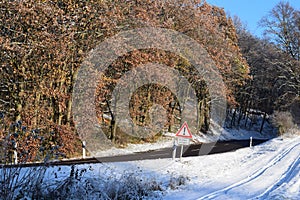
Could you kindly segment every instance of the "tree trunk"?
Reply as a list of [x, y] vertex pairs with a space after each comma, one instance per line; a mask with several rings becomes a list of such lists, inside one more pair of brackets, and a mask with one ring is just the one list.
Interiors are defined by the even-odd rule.
[[[23, 77], [20, 81], [19, 79], [20, 82], [19, 87], [19, 92], [17, 97], [17, 101], [16, 110], [17, 111], [15, 119], [17, 121], [21, 120], [21, 113], [23, 109], [23, 99], [25, 95], [25, 83]], [[22, 74], [25, 74], [25, 67], [23, 66], [21, 70], [22, 70]]]
[[40, 95], [39, 91], [36, 91], [35, 104], [34, 109], [36, 110], [34, 110], [33, 125], [36, 129], [39, 123], [38, 118], [39, 120], [39, 111], [40, 99], [41, 95]]
[[266, 118], [267, 113], [265, 111], [264, 114], [262, 122], [260, 129], [260, 133], [262, 133], [264, 125]]
[[234, 127], [235, 125], [236, 113], [236, 109], [234, 109], [234, 112], [232, 116], [231, 123], [231, 127]]
[[197, 110], [197, 131], [200, 131], [202, 126], [203, 126], [204, 120], [204, 114], [203, 110], [204, 112], [203, 105], [203, 100], [199, 100], [201, 101], [198, 101]]

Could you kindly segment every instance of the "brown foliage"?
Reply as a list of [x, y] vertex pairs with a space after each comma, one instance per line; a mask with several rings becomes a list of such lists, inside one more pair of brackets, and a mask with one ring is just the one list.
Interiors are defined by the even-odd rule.
[[[62, 144], [64, 153], [71, 153], [78, 149], [78, 144], [74, 142], [74, 126], [71, 112], [72, 98], [71, 94], [76, 73], [81, 63], [90, 50], [105, 39], [121, 31], [142, 27], [156, 27], [172, 29], [187, 35], [202, 45], [212, 57], [221, 73], [227, 86], [228, 102], [231, 106], [236, 104], [234, 96], [239, 86], [242, 85], [248, 73], [248, 68], [239, 51], [235, 29], [231, 20], [226, 17], [224, 10], [218, 8], [202, 2], [196, 7], [192, 1], [127, 1], [123, 0], [119, 1], [98, 0], [84, 1], [71, 0], [37, 1], [33, 0], [11, 1], [0, 2], [0, 26], [1, 30], [0, 37], [1, 44], [0, 49], [1, 68], [0, 73], [1, 79], [0, 83], [1, 95], [0, 111], [10, 115], [12, 120], [22, 120], [30, 129], [39, 128], [46, 131], [53, 130], [58, 134], [57, 140]], [[192, 83], [202, 78], [192, 75], [193, 69], [188, 62], [176, 55], [159, 50], [136, 50], [115, 61], [99, 84], [97, 102], [109, 102], [111, 97], [110, 93], [118, 80], [125, 72], [142, 63], [153, 62], [161, 62], [182, 72]], [[134, 101], [136, 95], [141, 96], [149, 88], [145, 88], [140, 94], [136, 93], [132, 101], [132, 110], [135, 116], [141, 116], [146, 113], [138, 113], [136, 108], [144, 104], [142, 99], [138, 102]], [[194, 87], [198, 92], [199, 100], [208, 98], [204, 84], [195, 83]], [[161, 104], [169, 110], [170, 99], [164, 98], [171, 95], [167, 92], [162, 97]], [[99, 103], [99, 117], [106, 107]], [[153, 97], [159, 96], [157, 91], [152, 94]]]

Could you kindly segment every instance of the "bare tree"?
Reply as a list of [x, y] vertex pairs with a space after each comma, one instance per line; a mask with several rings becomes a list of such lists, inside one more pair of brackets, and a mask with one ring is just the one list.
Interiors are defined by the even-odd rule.
[[294, 8], [287, 2], [281, 1], [271, 10], [267, 16], [263, 17], [259, 23], [260, 26], [265, 28], [265, 35], [270, 37], [270, 39], [279, 45], [281, 49], [290, 55], [293, 59], [300, 60], [300, 44], [299, 40], [300, 40], [299, 36], [300, 31], [299, 22], [299, 11]]
[[[239, 40], [239, 46], [250, 67], [250, 74], [252, 78], [249, 80], [243, 89], [239, 99], [241, 106], [241, 111], [246, 112], [250, 109], [254, 109], [259, 110], [266, 114], [271, 114], [276, 110], [292, 111], [294, 107], [298, 104], [300, 93], [300, 79], [299, 62], [292, 57], [283, 49], [278, 49], [276, 45], [265, 39], [260, 39], [252, 35], [236, 16], [234, 21], [236, 26]], [[262, 131], [263, 123], [261, 129]]]

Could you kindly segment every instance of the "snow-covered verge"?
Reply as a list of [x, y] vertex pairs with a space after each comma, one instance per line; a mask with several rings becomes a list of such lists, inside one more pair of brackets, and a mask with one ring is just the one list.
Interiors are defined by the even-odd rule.
[[165, 199], [271, 199], [300, 199], [300, 137], [296, 136], [289, 138], [276, 138], [264, 144], [250, 148], [241, 149], [235, 152], [211, 155], [193, 158], [185, 158], [183, 163], [177, 163], [171, 166], [169, 170], [178, 171], [181, 175], [189, 177], [191, 180], [188, 184], [176, 191], [170, 191], [165, 195]]
[[133, 144], [129, 144], [125, 147], [127, 148], [119, 148], [113, 147], [110, 149], [103, 151], [99, 151], [94, 153], [93, 156], [98, 157], [110, 156], [121, 155], [125, 155], [134, 153], [139, 152], [143, 152], [151, 150], [159, 149], [163, 148], [172, 147], [173, 143], [173, 140], [175, 136], [175, 134], [171, 133], [166, 133], [166, 134], [154, 143], [149, 143]]
[[[31, 181], [37, 184], [42, 182], [37, 191], [46, 198], [54, 198], [63, 195], [65, 199], [173, 199], [272, 199], [285, 199], [296, 200], [300, 199], [300, 137], [297, 136], [275, 138], [263, 144], [250, 148], [240, 149], [234, 152], [194, 157], [183, 158], [181, 162], [179, 160], [163, 159], [136, 161], [120, 163], [94, 164], [88, 164], [72, 166], [65, 166], [49, 167], [44, 171], [35, 169], [30, 173], [43, 173], [43, 180]], [[28, 174], [28, 168], [22, 168], [18, 174]], [[2, 168], [0, 173], [4, 174]], [[30, 196], [29, 193], [23, 196]], [[35, 176], [30, 176], [31, 179]]]

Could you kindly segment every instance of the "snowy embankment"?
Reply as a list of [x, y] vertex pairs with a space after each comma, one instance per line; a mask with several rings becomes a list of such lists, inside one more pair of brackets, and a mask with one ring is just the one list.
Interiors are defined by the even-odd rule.
[[[111, 163], [86, 164], [71, 166], [52, 166], [44, 168], [34, 168], [6, 169], [0, 169], [1, 174], [14, 178], [5, 187], [9, 194], [14, 194], [12, 199], [23, 197], [31, 200], [32, 194], [41, 195], [45, 199], [49, 198], [82, 199], [165, 199], [169, 200], [178, 199], [188, 200], [201, 199], [277, 199], [283, 199], [296, 200], [300, 199], [300, 136], [285, 136], [272, 139], [265, 143], [251, 148], [245, 148], [232, 152], [194, 157], [183, 157], [182, 161], [169, 159], [144, 160], [127, 162]], [[172, 147], [172, 137], [168, 137], [155, 144], [147, 144], [131, 145], [123, 150], [115, 149], [99, 153], [105, 155], [117, 155], [167, 147]], [[225, 131], [222, 137], [237, 139], [234, 132]], [[254, 135], [252, 131], [244, 132], [241, 136], [247, 138]]]
[[185, 158], [183, 163], [176, 163], [168, 169], [189, 177], [191, 180], [189, 184], [176, 191], [170, 191], [165, 197], [165, 199], [271, 199], [300, 199], [300, 136], [293, 138], [276, 138], [264, 144], [250, 148], [241, 149], [235, 152], [226, 153], [193, 158]]
[[[250, 148], [244, 148], [233, 152], [195, 157], [183, 158], [182, 163], [178, 160], [164, 159], [136, 161], [119, 163], [80, 165], [76, 166], [79, 172], [85, 169], [81, 180], [94, 180], [88, 182], [92, 185], [97, 185], [99, 190], [114, 189], [125, 187], [131, 187], [127, 184], [134, 184], [138, 181], [145, 183], [141, 187], [147, 187], [152, 184], [155, 188], [155, 195], [146, 197], [152, 199], [156, 198], [163, 199], [234, 199], [300, 199], [300, 136], [292, 136], [294, 137], [276, 138], [271, 140], [263, 144]], [[64, 167], [53, 167], [48, 170], [46, 179], [52, 180], [54, 175], [61, 178], [69, 176], [70, 167], [66, 166]], [[99, 179], [103, 180], [99, 184]]]

